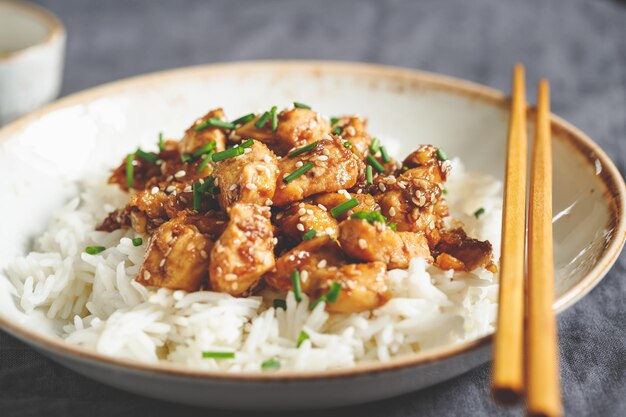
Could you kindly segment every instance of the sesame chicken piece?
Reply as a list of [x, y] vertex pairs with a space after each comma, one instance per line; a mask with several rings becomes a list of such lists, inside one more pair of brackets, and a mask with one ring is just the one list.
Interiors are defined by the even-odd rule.
[[200, 289], [207, 275], [207, 268], [209, 264], [208, 254], [213, 246], [212, 241], [205, 235], [199, 231], [197, 227], [186, 219], [184, 213], [176, 218], [162, 224], [156, 231], [150, 239], [144, 262], [136, 280], [146, 286], [153, 286], [190, 291], [196, 291]]
[[274, 153], [264, 144], [255, 140], [252, 146], [245, 149], [245, 153], [216, 163], [213, 173], [216, 185], [221, 189], [217, 197], [221, 207], [228, 211], [231, 206], [237, 202], [264, 205], [270, 205], [276, 188], [277, 178], [277, 159]]
[[345, 313], [368, 311], [384, 305], [391, 297], [386, 281], [386, 268], [384, 263], [378, 262], [355, 264], [348, 263], [337, 243], [328, 236], [324, 235], [307, 241], [303, 241], [297, 246], [277, 259], [275, 267], [264, 276], [266, 283], [279, 291], [287, 291], [292, 289], [291, 273], [295, 270], [300, 271], [302, 291], [311, 297], [312, 302], [327, 293], [333, 283], [337, 282], [341, 284], [338, 300], [334, 303], [326, 302], [326, 310], [330, 312]]
[[468, 237], [463, 229], [459, 228], [442, 232], [440, 240], [436, 246], [434, 251], [437, 256], [437, 261], [443, 261], [444, 267], [449, 258], [441, 255], [445, 254], [461, 262], [464, 270], [471, 271], [477, 268], [482, 267], [489, 269], [495, 269], [492, 253], [492, 244], [488, 241], [482, 241]]
[[317, 235], [324, 234], [328, 234], [333, 237], [337, 237], [338, 224], [328, 211], [321, 208], [319, 206], [306, 203], [295, 203], [284, 212], [280, 220], [276, 222], [279, 228], [281, 234], [285, 235], [294, 242], [300, 242], [303, 235], [311, 230], [315, 230]]
[[379, 211], [380, 209], [374, 198], [370, 194], [360, 193], [361, 194], [344, 192], [321, 193], [314, 196], [310, 199], [312, 203], [325, 208], [330, 212], [331, 209], [352, 198], [356, 198], [358, 201], [358, 205], [352, 209], [336, 217], [338, 221], [344, 220], [354, 213], [360, 211]]
[[[318, 141], [317, 145], [312, 150], [292, 158], [284, 157], [278, 161], [279, 175], [273, 202], [277, 206], [283, 206], [291, 202], [298, 201], [311, 195], [323, 192], [331, 192], [352, 187], [356, 183], [362, 164], [353, 152], [345, 148], [340, 140], [335, 137], [326, 136]], [[313, 168], [288, 183], [284, 182], [284, 178], [306, 164], [312, 164]]]
[[411, 258], [422, 257], [429, 262], [433, 261], [427, 241], [423, 234], [408, 232], [395, 232], [381, 222], [370, 223], [362, 219], [349, 219], [339, 224], [339, 235], [338, 239], [342, 249], [345, 253], [353, 258], [365, 261], [379, 261], [385, 263], [388, 269], [401, 268], [408, 268]]
[[261, 128], [257, 128], [255, 125], [261, 116], [260, 115], [236, 129], [235, 134], [242, 138], [253, 138], [264, 143], [278, 155], [282, 156], [289, 152], [290, 149], [302, 146], [320, 139], [324, 135], [329, 133], [330, 128], [327, 122], [316, 112], [310, 109], [292, 108], [294, 109], [284, 110], [278, 114], [278, 125], [275, 133], [271, 128], [271, 119]]
[[208, 112], [205, 116], [197, 120], [186, 130], [184, 135], [179, 144], [180, 152], [182, 154], [191, 154], [206, 144], [215, 141], [215, 151], [221, 151], [225, 149], [227, 135], [225, 129], [214, 127], [207, 127], [197, 131], [194, 129], [212, 118], [223, 120], [225, 119], [225, 115], [221, 107]]
[[273, 230], [269, 218], [269, 208], [253, 204], [237, 203], [230, 208], [230, 220], [224, 231], [215, 244], [210, 254], [210, 261], [209, 274], [211, 289], [215, 291], [228, 293], [235, 296], [244, 296], [254, 289], [263, 274], [274, 266], [274, 245]]
[[349, 141], [351, 145], [350, 149], [358, 155], [360, 159], [364, 159], [369, 153], [369, 147], [373, 138], [367, 133], [367, 120], [356, 115], [350, 116], [342, 116], [337, 123], [332, 126], [333, 130], [338, 128], [342, 129], [340, 135], [345, 141]]

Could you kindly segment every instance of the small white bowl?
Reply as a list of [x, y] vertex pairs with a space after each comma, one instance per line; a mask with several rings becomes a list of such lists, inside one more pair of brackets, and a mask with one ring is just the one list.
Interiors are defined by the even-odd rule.
[[50, 12], [34, 4], [13, 0], [0, 2], [0, 125], [7, 123], [55, 99], [60, 92], [66, 37], [66, 31], [60, 20]]

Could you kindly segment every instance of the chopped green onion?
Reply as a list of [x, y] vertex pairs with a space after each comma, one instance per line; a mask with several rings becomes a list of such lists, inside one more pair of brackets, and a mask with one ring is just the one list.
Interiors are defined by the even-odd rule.
[[474, 212], [474, 217], [478, 219], [481, 215], [485, 213], [485, 209], [482, 207], [480, 208]]
[[331, 208], [330, 212], [333, 217], [337, 217], [346, 212], [357, 206], [358, 206], [359, 202], [357, 198], [354, 197], [350, 199], [332, 208]]
[[276, 370], [280, 369], [281, 365], [279, 361], [276, 358], [272, 358], [265, 361], [261, 364], [261, 368], [264, 370]]
[[215, 178], [210, 176], [205, 179], [203, 184], [199, 185], [198, 190], [200, 193], [204, 193], [208, 191], [211, 191], [212, 186], [215, 180]]
[[373, 183], [373, 176], [372, 167], [371, 165], [367, 165], [366, 170], [366, 180], [367, 184], [372, 185]]
[[410, 169], [406, 166], [402, 166], [402, 171], [405, 172], [409, 170]]
[[448, 190], [445, 188], [443, 188], [442, 192], [445, 196], [446, 195], [448, 194]]
[[380, 173], [384, 173], [385, 169], [383, 165], [377, 160], [376, 161], [375, 157], [371, 154], [366, 157], [367, 162]]
[[381, 144], [380, 140], [376, 137], [374, 137], [370, 145], [370, 152], [375, 155], [380, 150]]
[[140, 237], [136, 237], [138, 238], [133, 238], [132, 241], [133, 246], [137, 247], [138, 246], [142, 245], [143, 241], [144, 240]]
[[243, 147], [238, 147], [234, 148], [230, 148], [223, 151], [212, 154], [212, 161], [214, 162], [218, 162], [244, 154], [245, 150]]
[[391, 161], [391, 158], [390, 158], [386, 149], [384, 146], [381, 146], [380, 149], [383, 162], [388, 163]]
[[180, 154], [181, 160], [183, 163], [187, 163], [191, 161], [193, 159], [191, 155], [186, 153]]
[[159, 137], [158, 144], [159, 150], [162, 151], [165, 149], [165, 143], [163, 137], [163, 132], [159, 132], [159, 134], [158, 139]]
[[246, 123], [250, 121], [255, 117], [254, 113], [250, 113], [248, 114], [243, 116], [239, 118], [232, 121], [232, 124], [237, 125]]
[[132, 188], [134, 183], [134, 167], [133, 163], [135, 156], [135, 154], [129, 154], [126, 159], [126, 184], [128, 189]]
[[224, 121], [218, 118], [213, 117], [209, 119], [203, 123], [199, 125], [194, 127], [194, 131], [199, 131], [204, 129], [208, 127], [213, 127], [227, 129], [235, 129], [235, 124], [231, 122]]
[[321, 296], [312, 303], [309, 306], [309, 310], [311, 311], [315, 309], [315, 307], [322, 302], [326, 302], [327, 300], [327, 294], [324, 294]]
[[317, 233], [315, 229], [311, 229], [302, 235], [302, 240], [305, 241], [313, 239], [316, 235], [316, 233]]
[[293, 158], [300, 155], [310, 151], [316, 147], [318, 143], [318, 141], [316, 141], [311, 143], [297, 149], [288, 154], [288, 158]]
[[387, 226], [393, 230], [395, 232], [397, 232], [397, 227], [396, 223], [392, 222], [388, 223]]
[[255, 127], [260, 129], [263, 128], [268, 121], [270, 117], [270, 113], [269, 111], [265, 111], [255, 123]]
[[202, 161], [198, 167], [198, 172], [202, 172], [205, 168], [210, 160], [212, 160], [212, 156], [213, 152], [211, 151], [204, 157]]
[[201, 156], [214, 150], [216, 146], [216, 141], [214, 140], [205, 144], [192, 153], [193, 158], [198, 158]]
[[136, 156], [153, 164], [155, 164], [158, 159], [158, 155], [154, 153], [150, 152], [146, 152], [144, 151], [140, 148], [139, 147], [136, 151]]
[[308, 162], [302, 166], [292, 173], [282, 179], [286, 183], [292, 182], [294, 180], [307, 172], [315, 166], [310, 162]]
[[360, 211], [352, 214], [350, 217], [352, 219], [358, 219], [365, 220], [370, 223], [379, 222], [385, 224], [387, 219], [380, 211]]
[[340, 118], [336, 117], [331, 117], [330, 120], [331, 127], [332, 126], [336, 124], [340, 121]]
[[299, 348], [303, 342], [311, 338], [310, 337], [306, 332], [302, 330], [299, 335], [298, 338], [297, 343], [297, 347]]
[[340, 135], [342, 132], [344, 127], [338, 126], [337, 127], [333, 129], [331, 133], [334, 135]]
[[194, 182], [193, 185], [193, 208], [194, 210], [199, 212], [201, 208], [201, 200], [202, 194], [200, 191], [201, 184], [198, 182]]
[[224, 359], [231, 359], [235, 358], [235, 353], [233, 352], [227, 352], [209, 351], [205, 351], [201, 353], [203, 358]]
[[293, 102], [294, 107], [302, 109], [305, 109], [310, 110], [311, 108], [311, 107], [305, 104], [298, 102]]
[[445, 161], [448, 159], [445, 153], [439, 148], [438, 148], [436, 152], [436, 154], [437, 158], [441, 161]]
[[277, 107], [275, 106], [273, 106], [270, 111], [271, 121], [271, 127], [272, 131], [276, 131], [278, 127], [278, 122]]
[[297, 302], [301, 302], [302, 300], [301, 283], [300, 278], [300, 274], [298, 270], [294, 270], [292, 273], [291, 277], [294, 295]]
[[353, 145], [352, 142], [348, 141], [345, 141], [343, 144], [345, 148], [350, 149], [351, 149]]
[[255, 140], [250, 138], [240, 144], [239, 147], [246, 148], [253, 146]]
[[91, 255], [94, 255], [104, 251], [106, 248], [103, 246], [89, 246], [85, 248], [85, 252]]
[[276, 309], [281, 308], [285, 310], [286, 308], [286, 301], [281, 299], [274, 299], [273, 302], [273, 307]]
[[327, 301], [330, 303], [334, 303], [337, 301], [342, 285], [338, 282], [333, 282], [327, 294]]

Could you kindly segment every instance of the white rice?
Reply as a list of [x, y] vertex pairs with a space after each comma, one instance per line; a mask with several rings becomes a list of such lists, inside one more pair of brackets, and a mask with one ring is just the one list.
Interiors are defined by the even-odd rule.
[[[387, 304], [371, 312], [346, 315], [328, 315], [322, 303], [312, 311], [308, 310], [309, 298], [297, 304], [292, 293], [286, 295], [287, 310], [272, 308], [272, 299], [286, 296], [269, 290], [255, 297], [239, 298], [208, 291], [189, 293], [164, 289], [147, 289], [134, 281], [143, 260], [146, 243], [134, 248], [131, 239], [137, 236], [131, 231], [120, 230], [109, 233], [94, 231], [95, 226], [112, 209], [123, 205], [128, 198], [120, 191], [100, 180], [81, 184], [82, 194], [68, 203], [34, 245], [34, 251], [11, 262], [6, 271], [17, 291], [21, 308], [28, 313], [36, 309], [45, 313], [49, 319], [60, 322], [58, 334], [68, 342], [102, 354], [144, 362], [164, 361], [182, 364], [198, 369], [216, 369], [232, 371], [260, 371], [262, 362], [272, 358], [278, 359], [282, 370], [319, 370], [347, 367], [366, 361], [386, 361], [393, 357], [477, 338], [493, 330], [496, 313], [497, 277], [483, 269], [467, 273], [441, 270], [417, 258], [412, 260], [408, 270], [392, 270], [387, 276], [394, 296]], [[466, 174], [458, 161], [454, 161], [452, 174], [447, 184], [447, 198], [453, 223], [462, 223], [469, 236], [491, 240], [497, 260], [500, 243], [501, 193], [499, 181], [481, 174]], [[235, 359], [202, 359], [203, 351], [235, 352]], [[93, 245], [104, 246], [106, 250], [96, 255], [85, 254], [84, 247]], [[310, 337], [297, 347], [298, 338], [303, 330]], [[473, 214], [481, 206], [486, 212], [477, 220]]]

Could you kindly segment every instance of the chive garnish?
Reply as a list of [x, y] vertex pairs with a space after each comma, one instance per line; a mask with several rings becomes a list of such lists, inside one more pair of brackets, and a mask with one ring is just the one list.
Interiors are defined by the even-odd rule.
[[286, 301], [281, 299], [274, 299], [273, 302], [273, 307], [276, 309], [281, 308], [285, 310], [286, 310]]
[[445, 196], [446, 195], [448, 194], [448, 190], [445, 188], [443, 188], [442, 192]]
[[313, 239], [316, 235], [316, 230], [314, 229], [310, 229], [310, 230], [303, 234], [302, 236], [302, 240], [305, 241]]
[[358, 206], [359, 202], [356, 198], [354, 197], [330, 209], [331, 214], [333, 217], [337, 217], [342, 214], [348, 211], [357, 206]]
[[265, 111], [255, 123], [255, 127], [260, 129], [263, 128], [268, 121], [270, 117], [270, 113], [269, 111]]
[[310, 110], [311, 108], [312, 107], [305, 104], [298, 102], [293, 102], [294, 107], [302, 109], [306, 109]]
[[436, 154], [437, 158], [441, 161], [445, 161], [448, 159], [445, 153], [439, 148], [438, 148], [436, 152]]
[[331, 126], [332, 126], [338, 123], [340, 119], [339, 117], [332, 117], [331, 116], [330, 121]]
[[397, 232], [397, 227], [396, 223], [391, 222], [386, 225], [395, 232]]
[[334, 128], [331, 133], [334, 135], [340, 135], [342, 132], [344, 127], [338, 126]]
[[205, 351], [201, 353], [203, 358], [224, 359], [231, 359], [235, 358], [235, 353], [233, 352], [229, 352], [209, 351]]
[[239, 118], [232, 121], [232, 124], [237, 125], [246, 123], [250, 121], [255, 117], [254, 113], [250, 113], [248, 114], [243, 116]]
[[103, 246], [89, 246], [85, 248], [85, 252], [91, 255], [94, 255], [104, 251], [106, 248]]
[[159, 132], [158, 141], [158, 143], [159, 151], [163, 151], [165, 149], [165, 145], [163, 137], [163, 132]]
[[158, 159], [158, 155], [154, 153], [150, 152], [146, 152], [144, 151], [140, 148], [139, 147], [136, 151], [136, 156], [144, 160], [153, 164], [155, 164]]
[[406, 166], [402, 166], [402, 169], [401, 167], [402, 172], [405, 172], [409, 170], [410, 169]]
[[374, 137], [370, 145], [370, 152], [375, 155], [380, 149], [381, 145], [381, 144], [380, 140], [376, 137]]
[[136, 246], [140, 246], [143, 242], [143, 239], [140, 237], [136, 237], [138, 238], [133, 238], [132, 241], [133, 246], [138, 247]]
[[292, 173], [286, 176], [283, 180], [286, 183], [292, 182], [294, 180], [307, 172], [315, 166], [310, 162], [307, 162], [302, 166]]
[[202, 161], [198, 167], [198, 172], [202, 172], [212, 158], [212, 156], [213, 152], [211, 151], [204, 157]]
[[200, 191], [201, 184], [198, 182], [194, 182], [192, 187], [193, 189], [193, 208], [194, 210], [199, 212], [201, 208], [201, 198], [202, 194]]
[[289, 158], [293, 158], [300, 155], [310, 151], [316, 147], [319, 141], [315, 141], [311, 143], [296, 149], [290, 153], [288, 155]]
[[212, 117], [214, 118], [210, 118], [203, 123], [193, 128], [196, 132], [204, 129], [208, 127], [213, 127], [227, 129], [235, 129], [235, 124], [231, 122], [224, 121], [218, 118]]
[[213, 140], [203, 145], [191, 154], [194, 158], [198, 158], [201, 156], [214, 150], [216, 145], [216, 141]]
[[360, 211], [352, 214], [350, 217], [352, 219], [359, 219], [368, 221], [369, 223], [380, 222], [385, 224], [387, 219], [380, 211]]
[[213, 162], [218, 162], [244, 154], [245, 150], [242, 146], [239, 147], [226, 149], [226, 150], [212, 154], [211, 158]]
[[300, 277], [300, 273], [298, 270], [294, 270], [292, 273], [291, 277], [294, 295], [297, 302], [301, 302], [302, 300], [301, 284]]
[[134, 167], [133, 163], [135, 156], [134, 154], [129, 154], [126, 159], [126, 184], [129, 189], [133, 187], [134, 181]]
[[201, 193], [209, 192], [214, 193], [214, 188], [213, 184], [216, 178], [212, 177], [206, 177], [203, 184], [199, 185], [198, 191]]
[[246, 148], [253, 146], [255, 140], [250, 138], [240, 144], [239, 147]]
[[350, 149], [352, 148], [353, 144], [349, 141], [345, 141], [343, 144], [345, 148]]
[[272, 358], [265, 361], [261, 364], [261, 368], [265, 370], [276, 370], [280, 369], [281, 365], [279, 361], [275, 358]]
[[337, 300], [342, 286], [340, 283], [335, 281], [336, 282], [333, 282], [327, 294], [326, 300], [330, 303], [335, 303]]
[[367, 165], [366, 170], [366, 180], [367, 184], [372, 185], [373, 183], [373, 176], [372, 167], [371, 165]]
[[193, 159], [191, 154], [183, 153], [180, 155], [181, 160], [183, 163], [187, 163], [191, 161]]
[[270, 111], [271, 121], [271, 130], [275, 132], [277, 130], [278, 126], [278, 122], [277, 107], [275, 106], [273, 106]]
[[380, 173], [383, 173], [385, 170], [384, 166], [379, 162], [375, 158], [372, 154], [371, 154], [366, 157], [367, 162]]
[[474, 217], [478, 219], [481, 215], [485, 213], [485, 209], [482, 207], [480, 208], [474, 212]]
[[310, 337], [306, 332], [302, 330], [299, 335], [298, 338], [297, 343], [297, 347], [299, 348], [303, 342], [311, 338]]
[[381, 155], [383, 162], [388, 163], [391, 161], [391, 158], [390, 158], [386, 149], [385, 146], [381, 146], [380, 149]]

